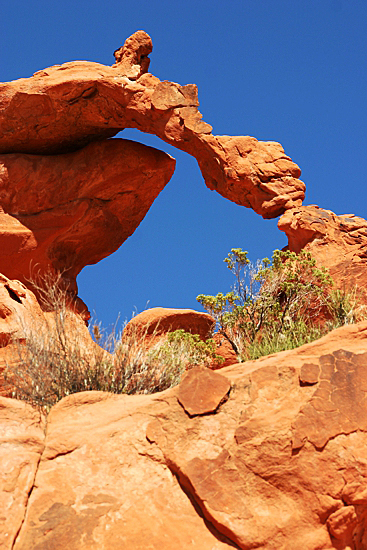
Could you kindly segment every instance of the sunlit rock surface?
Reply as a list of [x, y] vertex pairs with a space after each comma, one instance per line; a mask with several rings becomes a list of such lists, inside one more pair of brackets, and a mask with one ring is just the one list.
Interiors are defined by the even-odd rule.
[[149, 36], [141, 30], [126, 41], [125, 46], [115, 53], [117, 61], [111, 68], [94, 62], [78, 61], [58, 65], [39, 71], [33, 76], [0, 85], [0, 153], [15, 153], [52, 154], [74, 151], [93, 141], [107, 138], [126, 128], [136, 128], [144, 132], [154, 134], [170, 144], [189, 153], [197, 159], [207, 186], [239, 204], [251, 208], [266, 218], [276, 217], [292, 206], [300, 206], [304, 197], [305, 185], [299, 180], [300, 170], [284, 152], [280, 144], [272, 142], [262, 142], [250, 137], [214, 136], [210, 125], [202, 121], [202, 116], [198, 110], [198, 89], [193, 83], [184, 86], [168, 81], [161, 81], [151, 74], [147, 73], [151, 43]]
[[[211, 377], [218, 377], [218, 384], [208, 380], [202, 367], [192, 370], [179, 387], [151, 396], [119, 396], [96, 392], [77, 393], [63, 400], [51, 410], [45, 433], [43, 422], [30, 407], [6, 398], [1, 399], [2, 422], [8, 469], [0, 476], [4, 507], [12, 494], [17, 500], [17, 514], [3, 513], [2, 546], [15, 549], [46, 548], [62, 545], [76, 549], [105, 548], [186, 548], [219, 549], [230, 548], [274, 550], [304, 548], [308, 550], [351, 548], [362, 550], [366, 547], [367, 518], [366, 421], [365, 399], [367, 323], [339, 328], [320, 340], [297, 349], [247, 363], [230, 366], [217, 373], [207, 370]], [[8, 431], [15, 423], [17, 432]], [[15, 481], [8, 482], [11, 471]], [[32, 417], [32, 429], [27, 428]]]

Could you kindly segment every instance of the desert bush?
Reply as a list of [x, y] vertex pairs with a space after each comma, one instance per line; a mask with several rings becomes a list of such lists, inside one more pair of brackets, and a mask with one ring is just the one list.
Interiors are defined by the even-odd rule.
[[303, 250], [298, 255], [293, 252], [274, 250], [271, 262], [267, 257], [253, 265], [248, 258], [248, 253], [240, 248], [233, 249], [224, 261], [235, 276], [235, 282], [231, 291], [226, 294], [220, 293], [214, 296], [200, 294], [197, 299], [202, 305], [216, 320], [218, 329], [228, 338], [241, 361], [253, 359], [276, 352], [294, 348], [314, 340], [336, 327], [347, 322], [354, 322], [357, 302], [349, 292], [341, 293], [332, 289], [333, 281], [327, 269], [317, 267], [315, 261], [309, 253]]
[[358, 322], [367, 319], [367, 309], [365, 304], [367, 300], [367, 295], [355, 286], [348, 289], [344, 288], [342, 289], [336, 288], [331, 291], [328, 304], [331, 316], [336, 326], [341, 326]]
[[[199, 364], [208, 366], [212, 359], [221, 360], [216, 354], [213, 340], [202, 341], [198, 335], [189, 333], [181, 329], [170, 332], [165, 336], [158, 337], [159, 324], [151, 335], [150, 333], [148, 324], [142, 333], [141, 326], [131, 332], [131, 327], [127, 335], [117, 341], [114, 356], [115, 363], [122, 372], [125, 381], [123, 393], [133, 394], [138, 393], [153, 393], [167, 389], [178, 384], [183, 374], [187, 369]], [[149, 332], [148, 341], [157, 341], [152, 347], [147, 346], [145, 341]]]
[[199, 365], [209, 366], [213, 362], [221, 362], [225, 361], [222, 357], [216, 354], [216, 345], [213, 339], [210, 338], [205, 341], [201, 340], [199, 335], [186, 332], [182, 328], [169, 333], [165, 342], [160, 344], [149, 352], [149, 360], [164, 365], [172, 365], [173, 370], [178, 370], [184, 368], [189, 368]]
[[202, 342], [198, 335], [193, 335], [180, 330], [169, 333], [167, 338], [156, 339], [157, 333], [148, 335], [158, 342], [151, 349], [145, 344], [149, 326], [143, 331], [131, 331], [123, 338], [116, 334], [115, 328], [109, 333], [104, 332], [98, 324], [92, 324], [92, 332], [98, 344], [86, 345], [81, 337], [82, 333], [75, 329], [72, 323], [74, 314], [70, 310], [70, 296], [66, 289], [60, 289], [59, 280], [49, 277], [37, 282], [32, 281], [33, 286], [37, 285], [37, 292], [45, 310], [49, 312], [41, 326], [34, 324], [22, 327], [23, 335], [15, 346], [16, 351], [13, 360], [7, 366], [5, 378], [14, 398], [21, 399], [47, 411], [62, 398], [74, 393], [91, 390], [130, 394], [158, 392], [178, 384], [184, 371], [198, 364], [208, 364], [212, 358], [218, 361], [213, 341]]

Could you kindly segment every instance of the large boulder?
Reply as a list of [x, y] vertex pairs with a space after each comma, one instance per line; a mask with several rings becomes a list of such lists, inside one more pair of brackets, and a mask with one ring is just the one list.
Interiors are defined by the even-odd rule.
[[[34, 409], [9, 399], [1, 398], [3, 441], [14, 482], [9, 484], [6, 468], [0, 478], [5, 504], [13, 494], [17, 499], [17, 513], [3, 513], [0, 546], [17, 549], [66, 547], [76, 549], [149, 548], [199, 548], [205, 550], [231, 548], [271, 550], [365, 549], [367, 544], [366, 437], [367, 322], [338, 329], [321, 339], [298, 349], [222, 369], [220, 374], [199, 367], [189, 371], [180, 386], [155, 395], [121, 396], [95, 392], [71, 395], [53, 407], [48, 417], [46, 434], [42, 430], [42, 417], [33, 418], [31, 432], [28, 427]], [[19, 434], [15, 437], [8, 427], [14, 425], [15, 417]], [[20, 448], [29, 455], [18, 461]]]
[[162, 81], [147, 72], [151, 47], [150, 37], [141, 30], [128, 39], [123, 47], [115, 52], [116, 62], [112, 67], [90, 62], [76, 61], [54, 66], [37, 72], [33, 76], [0, 85], [0, 153], [55, 154], [74, 151], [93, 141], [107, 138], [126, 128], [136, 128], [142, 131], [154, 134], [170, 144], [189, 153], [197, 159], [207, 186], [239, 204], [251, 208], [266, 218], [276, 217], [289, 208], [300, 205], [304, 197], [305, 185], [299, 180], [300, 170], [284, 152], [280, 144], [272, 142], [261, 142], [249, 137], [214, 136], [210, 125], [202, 121], [202, 116], [198, 110], [197, 87], [192, 84], [184, 86], [168, 81]]
[[170, 332], [181, 330], [199, 336], [201, 340], [205, 341], [210, 338], [213, 338], [216, 354], [219, 359], [213, 359], [210, 364], [210, 368], [214, 370], [222, 368], [231, 364], [237, 363], [237, 356], [230, 342], [219, 332], [213, 334], [215, 326], [215, 320], [211, 315], [193, 310], [189, 309], [180, 309], [156, 307], [146, 310], [132, 318], [127, 324], [124, 329], [122, 337], [122, 343], [127, 342], [131, 344], [134, 340], [138, 340], [138, 345], [148, 350], [165, 342]]
[[76, 277], [83, 267], [97, 262], [113, 252], [133, 233], [145, 216], [154, 200], [170, 179], [174, 171], [175, 160], [167, 154], [153, 148], [127, 140], [114, 139], [94, 142], [79, 150], [72, 153], [56, 155], [34, 155], [15, 153], [0, 156], [0, 271], [11, 279], [17, 279], [27, 284], [35, 277], [41, 277], [48, 273], [61, 273], [65, 286], [71, 292], [76, 292]]
[[160, 340], [164, 339], [168, 333], [181, 329], [192, 334], [197, 334], [204, 341], [212, 336], [215, 324], [214, 318], [208, 314], [189, 309], [181, 309], [157, 307], [148, 309], [138, 314], [131, 319], [124, 328], [123, 337], [128, 338], [135, 336], [144, 340], [144, 344], [147, 349], [151, 347]]

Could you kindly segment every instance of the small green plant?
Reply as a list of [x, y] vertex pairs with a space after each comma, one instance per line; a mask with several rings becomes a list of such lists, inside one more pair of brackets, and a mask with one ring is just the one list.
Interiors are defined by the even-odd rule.
[[159, 345], [149, 352], [149, 360], [164, 365], [171, 365], [174, 371], [178, 371], [198, 365], [209, 366], [213, 361], [219, 363], [225, 361], [222, 357], [216, 354], [216, 345], [213, 339], [201, 340], [199, 335], [186, 332], [182, 328], [169, 333], [167, 339], [164, 343]]
[[296, 347], [321, 336], [326, 330], [324, 326], [325, 315], [330, 314], [329, 295], [333, 282], [326, 268], [318, 268], [315, 261], [309, 253], [303, 250], [297, 256], [294, 252], [275, 250], [271, 261], [266, 257], [254, 266], [248, 258], [248, 253], [240, 248], [233, 248], [224, 261], [235, 276], [235, 282], [232, 290], [226, 294], [220, 293], [215, 296], [200, 295], [196, 298], [202, 305], [216, 320], [218, 328], [232, 344], [240, 360], [255, 359], [263, 355]]

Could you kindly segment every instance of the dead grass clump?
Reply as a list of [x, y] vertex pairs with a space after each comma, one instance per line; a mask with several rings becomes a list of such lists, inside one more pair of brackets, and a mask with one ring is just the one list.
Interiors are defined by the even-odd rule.
[[[42, 322], [38, 321], [21, 327], [22, 336], [15, 344], [15, 355], [7, 365], [5, 373], [5, 380], [14, 398], [24, 400], [47, 411], [62, 398], [74, 393], [91, 390], [130, 394], [148, 394], [162, 391], [178, 384], [186, 369], [198, 364], [209, 364], [211, 359], [218, 359], [215, 353], [215, 344], [210, 341], [202, 342], [198, 336], [179, 331], [172, 332], [167, 337], [159, 339], [157, 334], [152, 333], [156, 344], [150, 349], [145, 343], [148, 338], [149, 326], [129, 333], [123, 338], [115, 333], [115, 329], [105, 337], [98, 324], [91, 327], [97, 344], [85, 335], [86, 328], [84, 324], [70, 308], [70, 294], [59, 286], [60, 278], [44, 277], [40, 280], [32, 281], [46, 313]], [[149, 332], [149, 340], [153, 336]]]

